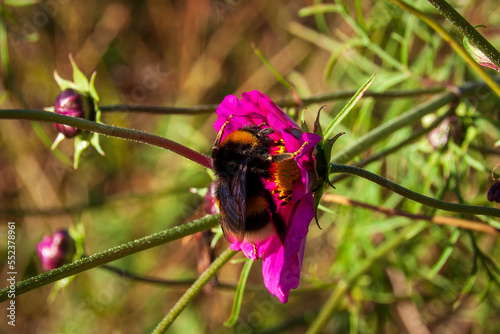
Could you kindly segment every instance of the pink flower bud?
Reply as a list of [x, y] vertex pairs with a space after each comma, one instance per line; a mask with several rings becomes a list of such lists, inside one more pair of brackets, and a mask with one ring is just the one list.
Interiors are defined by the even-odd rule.
[[496, 202], [500, 203], [500, 180], [498, 181], [496, 181], [490, 188], [487, 194], [487, 197], [488, 201], [492, 202]]
[[[57, 96], [55, 100], [55, 112], [62, 115], [71, 116], [69, 117], [85, 118], [87, 107], [87, 98], [86, 98], [74, 90], [72, 89], [66, 89]], [[63, 124], [55, 124], [54, 126], [57, 131], [63, 134], [66, 138], [70, 138], [74, 137], [79, 134], [82, 130]]]
[[464, 37], [463, 43], [465, 48], [470, 55], [476, 62], [482, 66], [488, 67], [493, 69], [497, 71], [499, 71], [499, 70], [498, 66], [494, 63], [478, 48], [473, 44], [466, 38]]
[[59, 267], [70, 262], [75, 252], [75, 243], [74, 241], [66, 230], [60, 230], [50, 236], [45, 236], [37, 245], [37, 251], [40, 258], [43, 271], [49, 271]]

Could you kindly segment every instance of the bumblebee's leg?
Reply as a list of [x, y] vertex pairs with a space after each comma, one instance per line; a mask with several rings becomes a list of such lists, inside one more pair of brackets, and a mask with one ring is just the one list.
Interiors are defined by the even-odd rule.
[[308, 144], [308, 142], [304, 142], [300, 148], [296, 151], [291, 153], [282, 153], [274, 155], [269, 156], [269, 158], [268, 159], [275, 163], [281, 162], [293, 159], [296, 156], [301, 153], [302, 149]]
[[233, 115], [230, 115], [229, 117], [223, 125], [219, 131], [217, 135], [216, 139], [212, 148], [212, 150], [220, 145], [220, 142], [225, 128], [229, 122]]
[[[259, 131], [263, 135], [268, 135], [275, 132], [274, 131], [272, 128], [268, 127], [266, 128], [265, 128]], [[259, 125], [259, 129], [262, 125], [268, 125], [265, 123], [263, 123]]]

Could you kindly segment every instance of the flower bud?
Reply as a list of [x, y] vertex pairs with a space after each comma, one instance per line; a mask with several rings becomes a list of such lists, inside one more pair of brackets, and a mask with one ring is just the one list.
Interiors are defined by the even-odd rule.
[[433, 148], [436, 149], [444, 147], [448, 141], [451, 129], [451, 118], [446, 118], [435, 128], [430, 131], [427, 135], [427, 139]]
[[[55, 100], [55, 112], [59, 114], [74, 117], [81, 118], [85, 118], [86, 102], [86, 98], [73, 89], [66, 89], [57, 96]], [[63, 124], [55, 124], [54, 126], [57, 131], [63, 134], [66, 138], [70, 138], [74, 137], [79, 134], [82, 130]]]
[[75, 243], [74, 241], [66, 230], [60, 230], [50, 236], [45, 236], [37, 245], [37, 251], [41, 261], [42, 271], [48, 271], [57, 268], [72, 261], [75, 250]]
[[483, 66], [494, 69], [494, 70], [499, 71], [499, 70], [498, 66], [494, 63], [478, 48], [471, 42], [466, 38], [464, 37], [463, 43], [465, 48], [470, 55], [476, 62], [482, 66]]
[[500, 203], [500, 180], [498, 181], [496, 181], [490, 188], [487, 194], [487, 197], [488, 201], [492, 202], [494, 201]]

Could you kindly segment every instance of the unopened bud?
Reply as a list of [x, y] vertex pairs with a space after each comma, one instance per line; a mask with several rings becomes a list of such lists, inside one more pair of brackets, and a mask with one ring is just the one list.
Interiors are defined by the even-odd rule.
[[493, 202], [493, 201], [496, 202], [500, 203], [500, 180], [498, 181], [496, 181], [490, 188], [487, 194], [487, 197], [488, 201]]
[[75, 243], [74, 241], [66, 230], [60, 230], [50, 236], [45, 236], [37, 245], [37, 251], [40, 258], [43, 271], [49, 271], [71, 262], [72, 259], [75, 252]]
[[[55, 112], [62, 115], [79, 118], [85, 118], [86, 111], [88, 108], [87, 98], [83, 96], [75, 90], [71, 89], [66, 89], [57, 96], [55, 100]], [[55, 124], [54, 126], [57, 131], [63, 134], [66, 138], [70, 138], [74, 137], [79, 134], [82, 130], [63, 124]]]

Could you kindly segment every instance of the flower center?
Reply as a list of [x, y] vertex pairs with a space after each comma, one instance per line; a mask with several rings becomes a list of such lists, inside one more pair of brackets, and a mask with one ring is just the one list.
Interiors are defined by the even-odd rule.
[[[272, 163], [270, 170], [271, 176], [268, 181], [273, 185], [268, 189], [277, 200], [277, 205], [284, 205], [292, 199], [292, 193], [294, 184], [300, 177], [300, 170], [294, 158], [280, 162]], [[271, 147], [270, 151], [271, 155], [287, 153], [283, 140], [281, 140]]]

